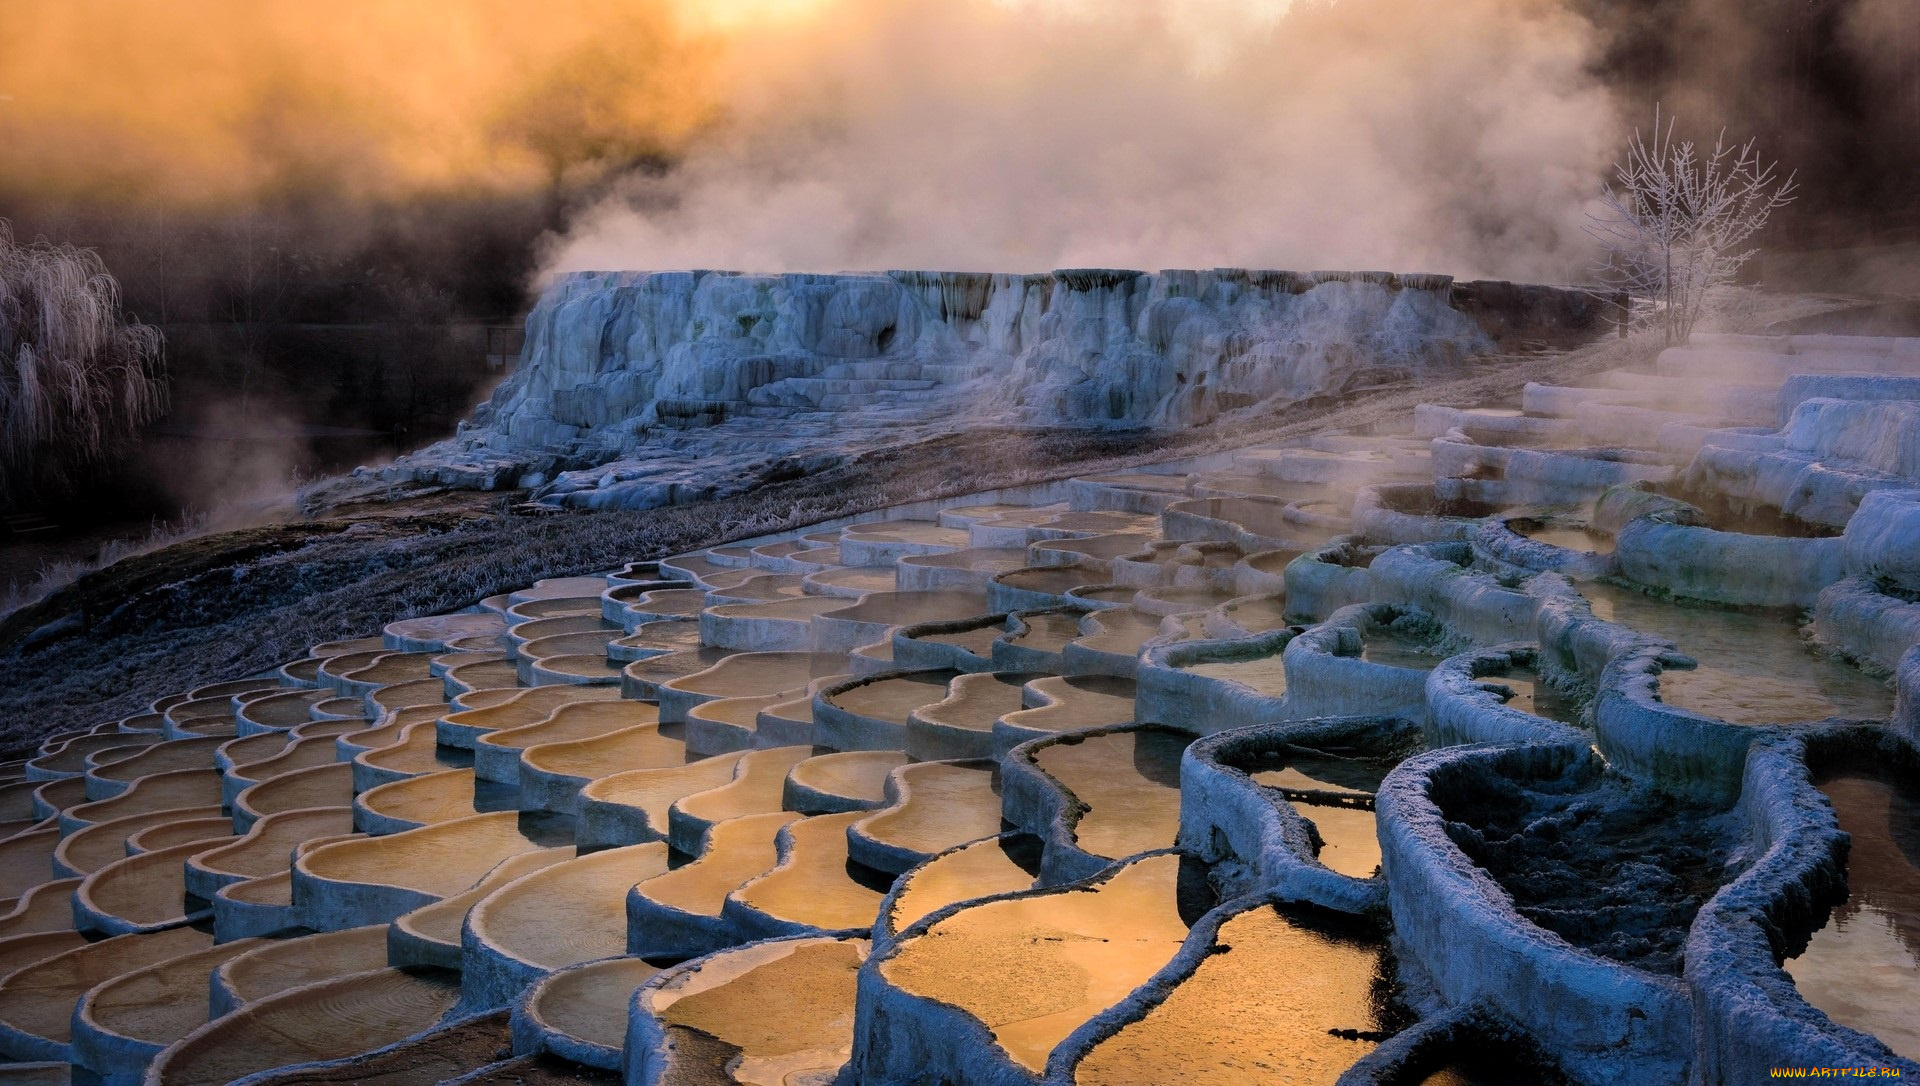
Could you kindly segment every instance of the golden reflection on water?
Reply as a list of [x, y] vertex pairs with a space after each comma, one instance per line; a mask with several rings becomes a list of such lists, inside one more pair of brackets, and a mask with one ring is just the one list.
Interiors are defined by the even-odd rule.
[[751, 1086], [782, 1086], [803, 1080], [806, 1072], [832, 1072], [844, 1064], [851, 1053], [857, 971], [868, 949], [865, 939], [775, 944], [747, 948], [713, 960], [676, 991], [663, 991], [655, 997], [656, 1012], [665, 1024], [699, 1030], [738, 1050], [737, 1062], [729, 1068], [732, 1080]]
[[1632, 589], [1588, 581], [1578, 586], [1598, 617], [1675, 643], [1680, 652], [1699, 661], [1697, 670], [1668, 670], [1660, 676], [1658, 694], [1665, 703], [1738, 724], [1773, 724], [1822, 719], [1831, 716], [1883, 720], [1892, 713], [1892, 695], [1886, 684], [1803, 642], [1794, 619], [1774, 614], [1709, 609], [1662, 601]]
[[1191, 738], [1157, 731], [1111, 733], [1077, 742], [1058, 742], [1037, 752], [1035, 763], [1089, 807], [1074, 828], [1076, 844], [1092, 855], [1115, 859], [1173, 845], [1178, 835], [1180, 810], [1179, 771], [1181, 757]]
[[1853, 836], [1847, 868], [1849, 898], [1834, 908], [1826, 926], [1814, 934], [1806, 951], [1783, 964], [1804, 998], [1840, 1023], [1877, 1036], [1897, 1053], [1909, 1059], [1920, 1059], [1920, 788], [1897, 786], [1884, 775], [1850, 772], [1817, 782], [1833, 803], [1841, 828]]
[[1375, 1037], [1389, 1026], [1382, 997], [1391, 968], [1383, 943], [1375, 936], [1335, 929], [1304, 912], [1262, 906], [1232, 918], [1220, 927], [1213, 954], [1161, 1004], [1096, 1047], [1077, 1068], [1074, 1081], [1082, 1086], [1153, 1086], [1173, 1082], [1225, 1086], [1256, 1082], [1301, 1084], [1330, 1083], [1376, 1046]]
[[1283, 695], [1286, 689], [1286, 674], [1281, 654], [1277, 651], [1269, 656], [1243, 660], [1203, 662], [1184, 666], [1179, 669], [1193, 674], [1237, 682], [1265, 695], [1277, 697]]
[[1094, 1015], [1120, 1000], [1167, 964], [1189, 932], [1179, 904], [1180, 858], [1163, 854], [1131, 864], [1094, 889], [986, 903], [948, 917], [904, 945], [880, 968], [889, 981], [906, 991], [957, 1006], [983, 1022], [1014, 1061], [1037, 1073], [1059, 1041]]

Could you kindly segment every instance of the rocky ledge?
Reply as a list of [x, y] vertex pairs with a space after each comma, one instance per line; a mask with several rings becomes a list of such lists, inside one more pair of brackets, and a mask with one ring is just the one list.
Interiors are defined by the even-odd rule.
[[577, 273], [556, 279], [528, 318], [525, 347], [516, 370], [452, 437], [377, 471], [383, 477], [480, 488], [531, 487], [546, 505], [600, 508], [645, 508], [724, 495], [861, 452], [978, 425], [1190, 427], [1251, 409], [1446, 371], [1534, 328], [1592, 328], [1603, 304], [1580, 292], [1500, 283], [1455, 284], [1449, 276], [1379, 272], [1163, 271], [1080, 269], [1033, 275], [902, 271], [873, 274], [750, 275], [715, 271]]

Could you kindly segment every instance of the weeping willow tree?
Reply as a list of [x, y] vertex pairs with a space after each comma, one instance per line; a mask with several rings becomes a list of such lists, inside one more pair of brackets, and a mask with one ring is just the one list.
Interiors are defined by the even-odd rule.
[[139, 427], [166, 408], [163, 341], [158, 329], [130, 320], [122, 313], [120, 287], [95, 251], [41, 241], [16, 244], [10, 223], [0, 219], [0, 503], [11, 505], [38, 487], [62, 485], [105, 462], [131, 442]]

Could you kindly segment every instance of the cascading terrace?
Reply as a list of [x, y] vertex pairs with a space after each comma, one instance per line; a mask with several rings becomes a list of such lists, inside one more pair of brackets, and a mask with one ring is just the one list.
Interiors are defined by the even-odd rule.
[[[529, 586], [455, 614], [405, 619], [259, 675], [155, 698], [148, 712], [46, 740], [34, 757], [0, 767], [0, 898], [0, 1083], [578, 1082], [807, 1084], [1749, 1082], [1775, 1067], [1870, 1066], [1920, 1073], [1914, 841], [1920, 761], [1920, 473], [1894, 445], [1857, 439], [1860, 417], [1905, 425], [1920, 341], [1700, 336], [1653, 367], [1476, 406], [1423, 405], [1398, 426], [1234, 453], [1232, 466], [1177, 464], [946, 501]], [[1040, 283], [893, 276], [861, 294], [986, 324]], [[680, 289], [634, 280], [634, 305], [693, 305], [693, 292], [769, 292], [770, 284], [712, 276]], [[1111, 278], [1062, 276], [1046, 292], [1118, 290]], [[1736, 369], [1749, 384], [1732, 395], [1703, 379]], [[512, 417], [536, 376], [495, 405]], [[866, 328], [817, 315], [818, 335]]]

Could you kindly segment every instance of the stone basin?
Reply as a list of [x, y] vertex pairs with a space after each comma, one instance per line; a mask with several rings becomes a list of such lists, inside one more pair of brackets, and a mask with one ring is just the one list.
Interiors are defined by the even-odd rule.
[[81, 930], [110, 935], [157, 931], [174, 927], [205, 916], [209, 908], [204, 901], [187, 901], [183, 866], [189, 857], [206, 847], [204, 842], [189, 842], [124, 858], [87, 875], [73, 897], [74, 917]]
[[708, 668], [660, 683], [663, 719], [675, 719], [675, 710], [682, 714], [693, 705], [722, 698], [759, 696], [803, 691], [815, 679], [846, 671], [846, 659], [836, 654], [800, 652], [749, 652], [723, 658]]
[[218, 1014], [310, 984], [383, 968], [387, 964], [385, 929], [381, 924], [260, 942], [214, 969], [210, 981], [214, 1009]]
[[267, 998], [211, 1023], [166, 1050], [149, 1069], [147, 1082], [167, 1086], [234, 1081], [254, 1072], [282, 1066], [337, 1059], [381, 1048], [432, 1027], [453, 1009], [460, 996], [459, 976], [443, 972], [384, 969], [336, 978]]
[[1098, 857], [1117, 859], [1174, 845], [1180, 826], [1180, 758], [1193, 736], [1159, 728], [1108, 732], [1083, 739], [1069, 736], [1041, 746], [1031, 754], [1033, 763], [1058, 782], [1085, 807], [1072, 828], [1074, 841], [1080, 849]]
[[[223, 794], [227, 796], [229, 804], [238, 804], [241, 792], [251, 787], [282, 778], [292, 774], [327, 769], [338, 765], [338, 745], [334, 736], [318, 735], [293, 741], [277, 754], [230, 769], [223, 784]], [[267, 789], [255, 794], [249, 805], [263, 814], [266, 810], [262, 797], [279, 789]], [[345, 775], [351, 780], [352, 768], [342, 765]], [[317, 780], [320, 775], [311, 773], [302, 780]], [[274, 809], [293, 809], [288, 806]]]
[[[873, 592], [894, 591], [898, 585], [894, 569], [887, 567], [842, 567], [822, 570], [797, 578], [796, 583], [809, 595], [850, 599], [856, 599]], [[914, 561], [934, 562], [943, 560], [951, 556], [927, 556]]]
[[1600, 555], [1611, 555], [1614, 551], [1614, 537], [1589, 528], [1547, 520], [1517, 518], [1507, 521], [1508, 526], [1524, 537], [1539, 543], [1564, 549]]
[[1149, 542], [1149, 537], [1132, 533], [1112, 533], [1100, 535], [1042, 540], [1028, 545], [1026, 552], [1034, 564], [1068, 564], [1077, 561], [1090, 565], [1112, 561], [1128, 554], [1136, 553]]
[[675, 767], [685, 763], [687, 755], [684, 741], [655, 723], [621, 729], [591, 738], [544, 744], [528, 748], [520, 754], [520, 805], [523, 810], [539, 810], [571, 815], [579, 812], [581, 789], [592, 781], [634, 769]]
[[224, 771], [229, 771], [239, 766], [265, 759], [281, 753], [294, 738], [291, 729], [284, 731], [263, 732], [222, 741], [215, 747], [214, 766]]
[[370, 923], [384, 923], [405, 912], [469, 888], [504, 859], [547, 846], [522, 830], [518, 812], [494, 812], [433, 824], [396, 834], [324, 845], [301, 856], [293, 868], [294, 885], [304, 923], [319, 930], [334, 930]]
[[862, 812], [808, 816], [787, 825], [780, 832], [780, 864], [766, 874], [749, 881], [728, 895], [722, 916], [751, 938], [835, 932], [861, 932], [870, 929], [891, 876], [867, 869], [849, 859], [847, 829], [866, 815]]
[[748, 751], [738, 762], [733, 778], [724, 784], [688, 795], [671, 805], [668, 817], [668, 841], [678, 850], [689, 855], [700, 855], [704, 849], [704, 839], [711, 828], [722, 822], [739, 817], [780, 811], [786, 778], [790, 770], [809, 756], [812, 749], [803, 745]]
[[26, 779], [40, 781], [83, 774], [88, 768], [90, 758], [111, 751], [123, 752], [129, 756], [153, 746], [157, 737], [114, 733], [76, 737], [60, 744], [57, 748], [30, 760], [25, 767]]
[[513, 809], [513, 790], [478, 780], [472, 768], [451, 769], [400, 779], [373, 788], [352, 797], [356, 828], [377, 836], [464, 818], [486, 812]]
[[639, 700], [658, 700], [660, 687], [670, 681], [706, 670], [736, 653], [733, 649], [699, 648], [671, 652], [638, 660], [626, 665], [622, 674], [620, 689], [622, 696]]
[[630, 662], [668, 653], [700, 648], [700, 622], [696, 619], [670, 619], [643, 623], [637, 626], [629, 636], [610, 641], [606, 652], [610, 659]]
[[388, 961], [397, 966], [429, 966], [458, 970], [462, 960], [462, 932], [469, 910], [498, 889], [526, 875], [569, 860], [578, 855], [575, 847], [569, 845], [546, 848], [518, 854], [502, 861], [471, 887], [405, 913], [392, 921], [387, 930]]
[[247, 829], [260, 817], [274, 813], [308, 808], [346, 805], [353, 800], [352, 766], [347, 763], [333, 762], [280, 774], [245, 788], [232, 800], [236, 827]]
[[471, 748], [481, 733], [534, 724], [545, 719], [561, 706], [581, 702], [599, 702], [617, 699], [620, 695], [616, 688], [556, 686], [516, 691], [497, 703], [484, 708], [476, 707], [446, 714], [437, 730], [439, 742], [451, 746]]
[[480, 1006], [507, 1002], [544, 973], [584, 962], [624, 954], [627, 940], [626, 894], [636, 883], [667, 872], [667, 846], [654, 842], [601, 851], [548, 866], [504, 885], [475, 905], [467, 917], [463, 939], [462, 979], [467, 999]]
[[138, 1076], [160, 1051], [208, 1022], [207, 989], [209, 974], [225, 962], [262, 944], [260, 939], [243, 939], [184, 954], [122, 975], [89, 991], [77, 1008], [73, 1039], [74, 1063], [97, 1075]]
[[848, 832], [854, 859], [876, 869], [896, 874], [959, 844], [1000, 833], [1003, 829], [998, 772], [994, 762], [984, 760], [967, 762], [923, 762], [902, 766], [893, 772], [887, 792], [895, 802], [857, 822]]
[[637, 958], [612, 958], [560, 970], [545, 977], [527, 992], [517, 1009], [516, 1032], [519, 1036], [538, 1029], [542, 1048], [564, 1054], [566, 1063], [556, 1071], [568, 1075], [577, 1064], [612, 1071], [619, 1070], [628, 1021], [629, 1005], [636, 990], [660, 971], [657, 967]]
[[995, 728], [996, 743], [999, 755], [1019, 742], [1061, 732], [1131, 723], [1134, 718], [1134, 680], [1102, 675], [1082, 676], [1054, 676], [1036, 679], [1026, 685], [1025, 704], [1033, 707], [1005, 714]]
[[307, 840], [349, 833], [352, 829], [352, 808], [341, 806], [283, 812], [261, 818], [241, 839], [199, 851], [187, 861], [185, 873], [187, 892], [209, 900], [223, 886], [288, 870], [294, 848]]
[[870, 594], [857, 603], [816, 616], [813, 620], [814, 648], [823, 652], [846, 652], [861, 645], [870, 644], [887, 635], [893, 627], [973, 617], [990, 613], [984, 593], [964, 590], [942, 590], [929, 592], [899, 592]]
[[453, 768], [465, 768], [472, 764], [472, 754], [455, 748], [442, 748], [437, 744], [436, 720], [430, 718], [416, 721], [408, 726], [399, 741], [356, 756], [353, 762], [355, 790], [362, 792], [383, 784]]
[[1598, 582], [1582, 582], [1578, 588], [1594, 609], [1595, 616], [1674, 643], [1699, 664], [1694, 670], [1662, 670], [1658, 690], [1662, 702], [1736, 724], [1769, 724], [1816, 720], [1831, 716], [1883, 720], [1892, 713], [1892, 693], [1884, 683], [1802, 641], [1795, 616], [1697, 607], [1659, 600], [1635, 590]]
[[1052, 656], [1061, 653], [1068, 643], [1082, 636], [1082, 615], [1074, 611], [1027, 611], [1015, 616], [1016, 625], [997, 639], [1022, 651]]
[[886, 933], [896, 934], [946, 906], [983, 897], [1032, 889], [1041, 873], [1042, 842], [1031, 834], [1009, 833], [974, 841], [943, 853], [900, 877], [889, 909], [883, 918]]
[[50, 857], [54, 873], [61, 876], [86, 875], [126, 856], [126, 838], [146, 829], [185, 819], [198, 819], [218, 816], [222, 809], [216, 804], [190, 808], [169, 808], [95, 823], [61, 838]]
[[959, 674], [949, 671], [890, 673], [845, 682], [824, 688], [813, 695], [818, 742], [842, 750], [904, 750], [908, 720], [912, 711], [944, 700], [949, 682]]
[[1145, 1086], [1168, 1081], [1225, 1083], [1241, 1080], [1247, 1068], [1256, 1067], [1275, 1082], [1330, 1085], [1405, 1020], [1380, 996], [1394, 981], [1394, 967], [1384, 939], [1370, 924], [1302, 906], [1261, 905], [1224, 920], [1215, 937], [1215, 946], [1232, 952], [1209, 954], [1159, 1003], [1092, 1047], [1075, 1065], [1072, 1081], [1089, 1086]]
[[576, 839], [582, 847], [603, 847], [667, 839], [670, 807], [684, 797], [729, 783], [746, 752], [731, 752], [668, 768], [628, 770], [595, 780], [583, 786], [579, 794], [580, 813]]
[[140, 777], [177, 770], [202, 768], [213, 764], [215, 751], [229, 740], [216, 735], [167, 741], [149, 746], [127, 757], [100, 765], [87, 771], [89, 798], [104, 799], [122, 792]]
[[[1027, 552], [1021, 546], [1003, 547], [969, 547], [944, 553], [906, 556], [898, 560], [892, 568], [891, 584], [877, 584], [887, 567], [875, 567], [864, 570], [875, 582], [867, 591], [928, 591], [948, 588], [982, 590], [993, 576], [1028, 565]], [[811, 580], [830, 575], [821, 573]]]
[[636, 992], [627, 1042], [638, 1080], [791, 1083], [828, 1080], [846, 1062], [852, 1047], [857, 977], [870, 945], [864, 940], [807, 938], [757, 944], [716, 954], [659, 975]]
[[1920, 994], [1920, 898], [1920, 788], [1872, 759], [1851, 758], [1820, 766], [1812, 778], [1834, 807], [1841, 830], [1852, 835], [1846, 863], [1847, 897], [1833, 907], [1825, 925], [1813, 933], [1804, 951], [1782, 963], [1802, 998], [1838, 1023], [1876, 1036], [1897, 1054], [1909, 1060], [1920, 1060], [1920, 1025], [1911, 1013]]
[[907, 763], [907, 755], [898, 751], [856, 751], [820, 755], [803, 760], [792, 767], [785, 780], [782, 806], [788, 810], [814, 814], [876, 809], [886, 803], [886, 783], [891, 771]]
[[704, 838], [702, 850], [694, 861], [637, 883], [626, 897], [626, 952], [647, 957], [683, 958], [719, 950], [738, 941], [738, 935], [722, 919], [725, 900], [732, 891], [772, 870], [778, 861], [777, 832], [802, 816], [789, 810], [738, 816], [715, 823]]
[[131, 857], [183, 844], [196, 843], [214, 843], [235, 837], [232, 822], [229, 817], [215, 815], [166, 822], [146, 828], [128, 836], [126, 842], [127, 855]]
[[1287, 691], [1287, 678], [1282, 652], [1274, 652], [1237, 658], [1207, 660], [1178, 666], [1180, 670], [1192, 674], [1235, 683], [1266, 697], [1281, 697]]
[[90, 988], [116, 977], [188, 953], [208, 950], [213, 944], [213, 937], [191, 928], [175, 928], [151, 933], [122, 935], [81, 946], [45, 958], [0, 978], [0, 1052], [15, 1060], [70, 1060], [71, 1018], [76, 1003]]
[[1169, 853], [1137, 859], [1089, 885], [974, 904], [901, 938], [878, 969], [886, 984], [919, 999], [936, 1000], [987, 1029], [1002, 1056], [1029, 1073], [1040, 1073], [1057, 1044], [1089, 1019], [1121, 1000], [1171, 960], [1186, 938], [1190, 927], [1213, 901], [1200, 869]]
[[575, 702], [559, 705], [542, 721], [516, 727], [499, 729], [480, 735], [474, 746], [474, 769], [479, 779], [518, 786], [520, 755], [529, 748], [546, 743], [560, 743], [599, 737], [627, 728], [658, 723], [658, 707], [648, 703], [618, 699], [606, 701]]
[[910, 757], [926, 760], [990, 757], [993, 753], [995, 724], [1004, 716], [1024, 708], [1025, 684], [1045, 675], [1025, 672], [985, 672], [957, 675], [950, 681], [946, 699], [911, 710], [907, 717], [905, 750]]
[[0, 942], [15, 936], [54, 932], [70, 932], [74, 930], [74, 919], [71, 902], [71, 894], [82, 882], [78, 877], [57, 879], [40, 883], [19, 895], [13, 909], [0, 918]]
[[128, 816], [189, 807], [200, 807], [222, 803], [221, 776], [214, 768], [177, 770], [143, 777], [136, 781], [125, 791], [111, 798], [77, 805], [62, 811], [59, 817], [61, 833], [72, 833], [85, 826]]

